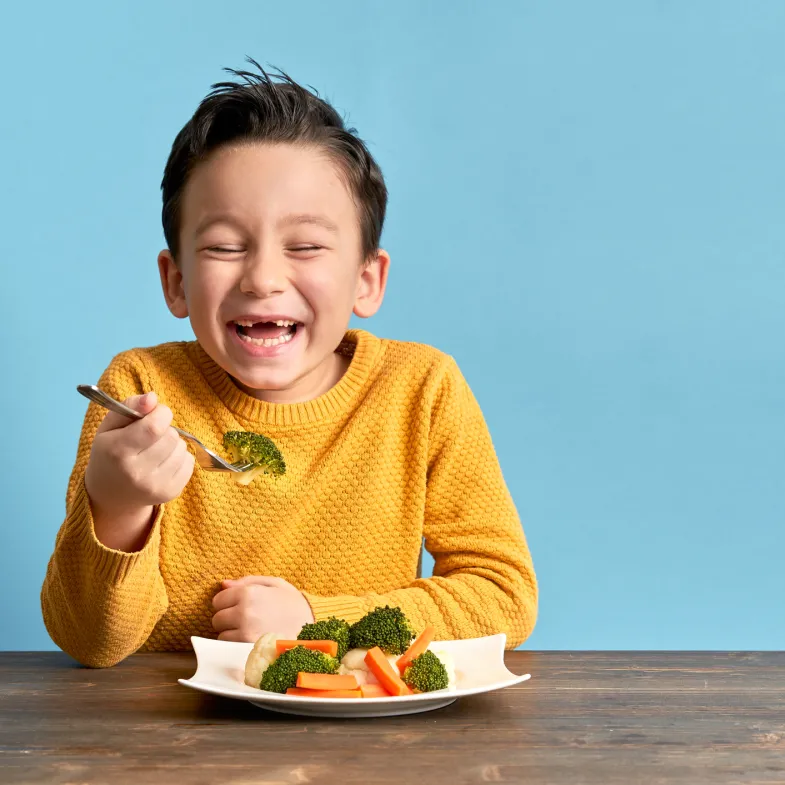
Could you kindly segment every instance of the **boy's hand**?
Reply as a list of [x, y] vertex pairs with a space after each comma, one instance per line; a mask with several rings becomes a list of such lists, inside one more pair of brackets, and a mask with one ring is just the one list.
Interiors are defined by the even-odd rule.
[[296, 639], [303, 625], [315, 621], [310, 606], [302, 593], [291, 584], [279, 577], [247, 576], [238, 580], [226, 580], [222, 582], [222, 590], [216, 594], [213, 600], [213, 606], [216, 611], [212, 621], [213, 627], [218, 633], [218, 640], [249, 642], [255, 642], [262, 635], [268, 632], [278, 633], [289, 639]]
[[85, 487], [91, 502], [97, 537], [106, 545], [121, 550], [138, 549], [140, 537], [148, 532], [154, 508], [177, 497], [190, 479], [194, 466], [194, 457], [188, 450], [186, 444], [170, 426], [173, 414], [168, 407], [158, 404], [153, 392], [128, 398], [124, 403], [145, 416], [140, 420], [132, 420], [112, 412], [107, 413], [96, 433], [85, 474]]

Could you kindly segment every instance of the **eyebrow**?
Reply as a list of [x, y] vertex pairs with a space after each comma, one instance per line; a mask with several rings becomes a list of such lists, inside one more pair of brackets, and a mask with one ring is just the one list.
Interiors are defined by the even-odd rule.
[[279, 222], [279, 226], [292, 226], [308, 224], [319, 226], [333, 233], [338, 233], [338, 225], [324, 215], [304, 213], [305, 214], [290, 214], [282, 218]]
[[208, 216], [199, 223], [196, 228], [195, 232], [196, 236], [200, 235], [215, 224], [224, 223], [240, 228], [240, 224], [233, 216], [224, 214]]
[[[290, 214], [283, 217], [278, 223], [279, 227], [305, 225], [314, 225], [319, 226], [330, 232], [337, 234], [339, 229], [336, 223], [323, 215], [307, 213], [300, 214]], [[196, 234], [200, 235], [213, 225], [220, 223], [224, 223], [239, 227], [241, 223], [232, 216], [222, 214], [205, 218], [196, 228]]]

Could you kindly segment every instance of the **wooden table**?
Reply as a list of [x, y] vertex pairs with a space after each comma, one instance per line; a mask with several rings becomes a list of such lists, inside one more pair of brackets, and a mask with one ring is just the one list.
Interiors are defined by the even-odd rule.
[[138, 654], [112, 669], [85, 670], [61, 653], [2, 653], [0, 661], [0, 781], [18, 783], [135, 783], [220, 783], [224, 785], [284, 785], [306, 783], [426, 785], [501, 782], [536, 784], [731, 783], [785, 783], [785, 653], [514, 652], [507, 655], [510, 670], [533, 673], [531, 681], [499, 692], [462, 699], [446, 709], [407, 717], [361, 720], [306, 719], [268, 713], [247, 703], [204, 695], [176, 684], [177, 678], [193, 675], [194, 657], [186, 654]]

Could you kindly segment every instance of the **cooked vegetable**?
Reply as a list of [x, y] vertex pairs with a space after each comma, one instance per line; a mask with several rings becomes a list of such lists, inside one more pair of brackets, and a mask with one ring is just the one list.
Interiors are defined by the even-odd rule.
[[380, 684], [372, 683], [360, 685], [360, 689], [363, 698], [390, 697], [390, 695]]
[[285, 474], [286, 470], [284, 459], [276, 445], [267, 437], [256, 433], [241, 431], [229, 431], [224, 434], [223, 445], [229, 453], [233, 462], [242, 461], [252, 463], [255, 467], [246, 471], [233, 473], [234, 478], [239, 484], [247, 485], [256, 477], [262, 474], [268, 474], [276, 477]]
[[332, 640], [285, 640], [283, 639], [276, 642], [276, 647], [278, 654], [282, 653], [297, 646], [302, 646], [309, 649], [323, 652], [335, 658], [338, 651], [338, 644]]
[[362, 693], [359, 689], [349, 690], [320, 690], [304, 689], [295, 687], [286, 689], [286, 694], [306, 697], [329, 698], [363, 698]]
[[296, 687], [299, 688], [314, 690], [355, 690], [359, 688], [357, 681], [354, 676], [344, 675], [302, 672], [298, 674]]
[[408, 649], [414, 636], [414, 632], [411, 627], [402, 610], [398, 607], [383, 606], [375, 608], [350, 627], [350, 647], [355, 648], [363, 648], [370, 649], [377, 646], [389, 654], [401, 655]]
[[449, 679], [446, 667], [435, 653], [426, 651], [417, 657], [413, 661], [405, 670], [403, 674], [403, 681], [414, 691], [419, 693], [445, 689], [449, 686]]
[[345, 656], [349, 648], [349, 626], [347, 622], [334, 616], [327, 619], [304, 625], [298, 635], [298, 640], [330, 640], [335, 641], [338, 645], [338, 652], [336, 656], [341, 659]]
[[276, 649], [276, 644], [280, 636], [275, 633], [266, 633], [257, 640], [246, 661], [245, 674], [245, 682], [247, 685], [258, 689], [264, 673], [271, 663], [278, 657], [278, 653]]
[[[378, 680], [368, 668], [365, 660], [368, 650], [359, 648], [349, 650], [342, 660], [338, 673], [344, 675], [354, 675], [360, 686], [367, 683], [374, 684], [378, 684]], [[398, 655], [386, 655], [394, 669], [398, 659]]]
[[407, 695], [410, 691], [406, 683], [402, 680], [388, 660], [382, 649], [378, 647], [374, 647], [369, 650], [366, 656], [365, 660], [370, 670], [376, 677], [383, 688], [392, 695], [397, 696]]
[[269, 691], [285, 693], [288, 688], [296, 686], [299, 672], [332, 674], [338, 670], [339, 661], [335, 658], [321, 652], [308, 649], [302, 646], [298, 646], [283, 653], [267, 667], [262, 677], [260, 688]]
[[449, 682], [448, 689], [455, 689], [457, 686], [457, 677], [454, 658], [451, 652], [446, 648], [442, 648], [436, 641], [429, 646], [428, 650], [435, 654], [441, 661], [447, 671]]
[[[292, 640], [274, 633], [266, 633], [257, 640], [246, 661], [245, 684], [264, 690], [300, 696], [360, 698], [399, 697], [456, 687], [455, 663], [447, 643], [443, 649], [434, 641], [435, 628], [429, 624], [416, 639], [408, 621], [399, 607], [376, 607], [353, 625], [335, 616], [302, 627], [297, 640]], [[366, 643], [348, 649], [349, 644]]]
[[400, 675], [402, 675], [407, 667], [411, 664], [413, 660], [428, 649], [428, 647], [435, 637], [435, 629], [432, 625], [428, 625], [400, 658], [397, 663]]

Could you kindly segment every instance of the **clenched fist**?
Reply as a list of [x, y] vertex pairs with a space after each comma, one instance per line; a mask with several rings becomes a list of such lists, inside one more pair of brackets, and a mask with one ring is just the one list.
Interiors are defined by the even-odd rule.
[[140, 550], [149, 533], [155, 507], [179, 496], [191, 477], [194, 466], [194, 457], [188, 450], [186, 444], [170, 426], [173, 414], [167, 406], [158, 405], [155, 393], [128, 398], [124, 403], [144, 416], [139, 421], [111, 412], [107, 413], [96, 433], [85, 475], [85, 488], [90, 499], [97, 538], [108, 547], [126, 551]]
[[247, 576], [237, 580], [226, 580], [222, 582], [222, 590], [216, 594], [213, 600], [214, 614], [212, 624], [218, 635], [219, 640], [255, 642], [266, 632], [278, 633], [289, 639], [296, 639], [303, 625], [315, 621], [310, 606], [304, 595], [294, 586], [281, 578], [261, 576]]

